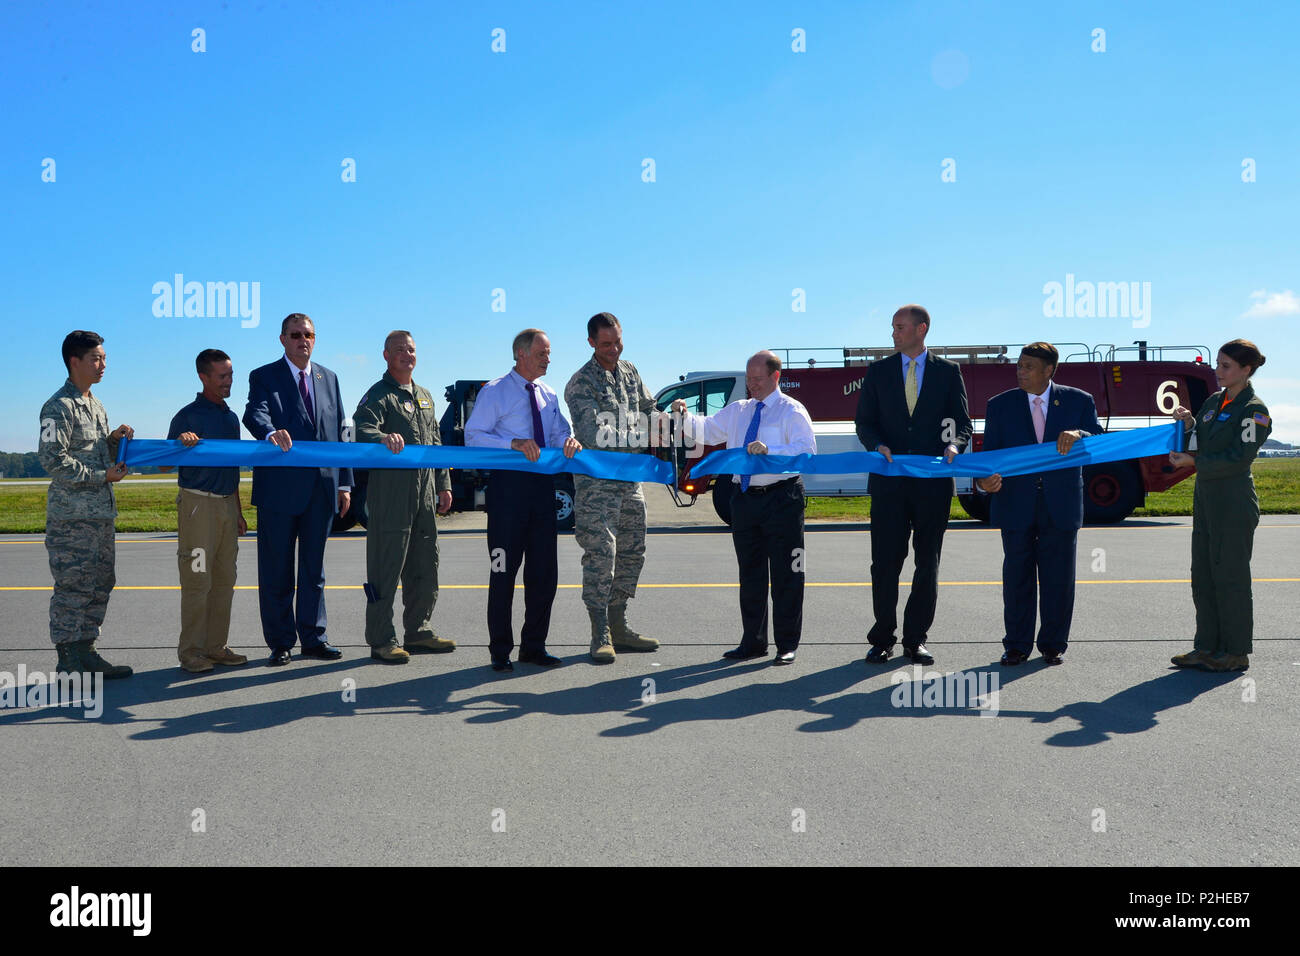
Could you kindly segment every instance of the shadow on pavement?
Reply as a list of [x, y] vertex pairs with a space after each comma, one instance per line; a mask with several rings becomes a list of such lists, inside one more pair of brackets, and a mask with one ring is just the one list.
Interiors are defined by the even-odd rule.
[[[920, 682], [911, 681], [917, 699], [905, 706], [896, 705], [898, 685], [890, 683], [866, 692], [844, 693], [862, 681], [897, 670], [897, 665], [872, 668], [859, 659], [777, 683], [749, 683], [711, 696], [680, 699], [671, 695], [771, 666], [768, 659], [739, 664], [721, 660], [608, 679], [578, 687], [534, 691], [518, 689], [520, 680], [546, 676], [540, 669], [519, 663], [511, 675], [497, 675], [486, 666], [470, 666], [367, 687], [361, 669], [374, 666], [366, 657], [272, 669], [257, 666], [222, 673], [219, 678], [187, 677], [174, 666], [139, 673], [129, 680], [105, 685], [102, 724], [148, 724], [129, 736], [141, 741], [169, 739], [204, 733], [247, 733], [313, 718], [391, 715], [394, 711], [430, 715], [463, 713], [467, 724], [492, 724], [537, 714], [560, 716], [624, 714], [629, 722], [600, 731], [602, 737], [631, 737], [650, 733], [675, 724], [735, 720], [784, 711], [808, 714], [812, 719], [797, 728], [803, 733], [845, 731], [873, 717], [979, 716], [986, 713], [975, 700], [923, 702]], [[1070, 717], [1078, 726], [1061, 730], [1045, 741], [1048, 746], [1075, 747], [1103, 743], [1117, 734], [1139, 733], [1157, 726], [1157, 716], [1237, 679], [1241, 675], [1172, 671], [1098, 701], [1072, 701], [1053, 711], [1012, 710], [999, 706], [997, 716], [1047, 724]], [[291, 686], [294, 680], [332, 674], [341, 678], [339, 688], [306, 696], [238, 704], [176, 716], [140, 717], [131, 708], [185, 701], [267, 685]], [[1045, 669], [1041, 664], [1009, 669], [992, 664], [955, 672], [988, 682], [996, 678], [1001, 705], [1006, 687]], [[82, 709], [47, 708], [0, 713], [0, 727], [56, 719], [85, 718]], [[359, 677], [353, 700], [344, 699], [344, 677]], [[646, 679], [653, 679], [654, 700], [643, 704]], [[450, 697], [477, 689], [478, 695], [453, 703]], [[565, 663], [582, 666], [584, 654]]]

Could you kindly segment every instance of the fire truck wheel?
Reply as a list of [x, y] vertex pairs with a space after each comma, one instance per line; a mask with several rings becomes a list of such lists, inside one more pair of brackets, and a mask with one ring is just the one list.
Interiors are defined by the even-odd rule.
[[989, 502], [989, 496], [973, 493], [959, 495], [959, 501], [963, 508], [970, 517], [981, 522], [988, 523], [990, 519]]
[[1086, 523], [1116, 523], [1128, 517], [1141, 501], [1141, 486], [1138, 475], [1132, 465], [1125, 461], [1085, 467], [1083, 471], [1084, 495], [1084, 519]]
[[725, 475], [715, 482], [712, 493], [712, 499], [715, 512], [722, 521], [729, 526], [731, 522], [733, 497], [736, 493], [737, 485]]
[[574, 530], [576, 522], [576, 517], [574, 500], [575, 492], [570, 479], [568, 483], [557, 480], [555, 488], [557, 531], [565, 532]]

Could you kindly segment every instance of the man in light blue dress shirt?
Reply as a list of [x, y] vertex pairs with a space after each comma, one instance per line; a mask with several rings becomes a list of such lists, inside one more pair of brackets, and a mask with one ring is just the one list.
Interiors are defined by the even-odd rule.
[[[520, 661], [553, 667], [561, 662], [544, 648], [558, 580], [556, 510], [553, 476], [529, 472], [493, 469], [487, 486], [488, 542], [490, 565], [488, 616], [491, 661], [494, 671], [513, 671], [509, 656], [514, 647], [512, 612], [515, 581], [520, 565], [524, 565], [525, 615], [520, 634]], [[539, 380], [550, 365], [550, 341], [540, 329], [526, 329], [513, 339], [514, 368], [508, 374], [488, 382], [480, 391], [465, 429], [465, 445], [514, 450], [531, 462], [539, 460], [542, 446], [562, 448], [569, 459], [582, 448], [561, 412], [557, 393]]]

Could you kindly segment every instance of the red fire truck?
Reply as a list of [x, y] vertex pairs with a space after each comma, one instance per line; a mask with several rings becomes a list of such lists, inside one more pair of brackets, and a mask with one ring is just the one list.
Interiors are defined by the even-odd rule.
[[[1110, 431], [1161, 424], [1179, 404], [1196, 409], [1217, 387], [1209, 349], [1203, 346], [1151, 346], [1141, 340], [1128, 347], [1057, 344], [1062, 357], [1054, 381], [1085, 390], [1095, 397], [1099, 420]], [[784, 364], [779, 387], [804, 404], [813, 420], [820, 454], [862, 450], [853, 424], [866, 364], [893, 354], [893, 348], [846, 348], [838, 349], [776, 349]], [[1194, 472], [1191, 468], [1174, 469], [1163, 455], [1084, 468], [1086, 521], [1097, 523], [1121, 521], [1142, 505], [1147, 493], [1165, 491]], [[1015, 365], [1021, 346], [1013, 345], [931, 347], [935, 353], [960, 364], [976, 431], [968, 451], [980, 450], [985, 409], [990, 397], [1016, 386]], [[744, 371], [691, 372], [656, 395], [656, 406], [662, 410], [677, 398], [685, 399], [690, 410], [711, 415], [729, 403], [747, 397]], [[698, 452], [677, 451], [675, 498], [685, 507], [710, 490], [716, 512], [729, 523], [733, 483], [713, 476], [694, 478], [689, 467], [700, 459]], [[866, 495], [866, 474], [805, 476], [807, 496], [845, 497]], [[987, 498], [974, 492], [970, 479], [957, 479], [957, 493], [965, 510], [974, 518], [988, 520]]]

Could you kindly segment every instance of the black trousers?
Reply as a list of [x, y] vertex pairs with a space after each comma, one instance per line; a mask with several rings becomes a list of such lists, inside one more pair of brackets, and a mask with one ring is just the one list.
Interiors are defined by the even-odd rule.
[[753, 488], [734, 497], [732, 507], [732, 534], [739, 567], [740, 603], [743, 630], [741, 647], [766, 647], [768, 643], [768, 601], [770, 576], [774, 636], [778, 653], [797, 649], [801, 637], [804, 584], [804, 494], [802, 480], [796, 477], [762, 489]]
[[911, 539], [915, 568], [911, 591], [904, 612], [902, 641], [904, 648], [911, 649], [924, 642], [935, 615], [938, 571], [943, 537], [948, 524], [953, 486], [952, 479], [904, 478], [883, 490], [872, 490], [870, 522], [872, 598], [875, 621], [867, 636], [872, 646], [888, 648], [895, 644], [899, 579]]
[[488, 520], [487, 539], [491, 567], [487, 614], [491, 656], [493, 660], [508, 658], [514, 647], [512, 612], [515, 583], [520, 565], [524, 566], [525, 617], [520, 636], [521, 651], [544, 651], [552, 607], [558, 582], [556, 505], [554, 482], [552, 476], [513, 471], [493, 470], [486, 491]]
[[1042, 488], [1037, 488], [1034, 523], [1028, 529], [1000, 531], [1004, 548], [1003, 585], [1005, 637], [1003, 642], [1006, 649], [1029, 653], [1033, 648], [1036, 611], [1042, 616], [1037, 643], [1041, 653], [1063, 653], [1067, 648], [1075, 595], [1077, 529], [1053, 526]]

